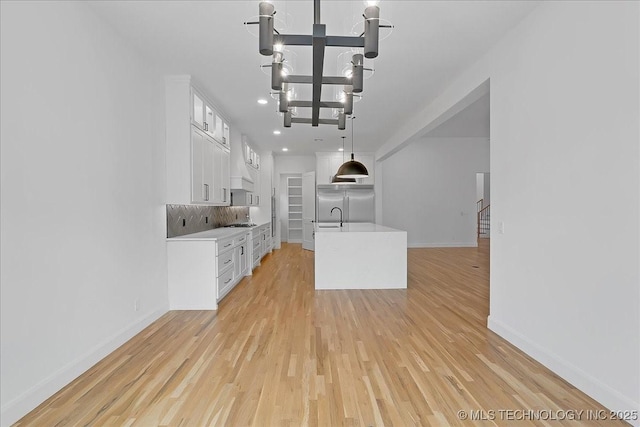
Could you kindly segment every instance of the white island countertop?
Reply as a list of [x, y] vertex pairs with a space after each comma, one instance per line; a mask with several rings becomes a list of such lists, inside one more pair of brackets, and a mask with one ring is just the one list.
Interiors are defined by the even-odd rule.
[[338, 223], [317, 223], [315, 226], [316, 233], [323, 232], [344, 232], [355, 233], [353, 232], [382, 233], [397, 232], [402, 231], [396, 229], [373, 223], [344, 223], [341, 228]]
[[342, 227], [337, 223], [315, 223], [315, 289], [405, 289], [407, 285], [407, 232], [373, 223], [344, 223]]

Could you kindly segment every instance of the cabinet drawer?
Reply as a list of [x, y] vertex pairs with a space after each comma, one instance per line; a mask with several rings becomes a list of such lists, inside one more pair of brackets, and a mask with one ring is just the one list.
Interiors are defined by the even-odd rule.
[[233, 267], [234, 255], [234, 251], [227, 251], [217, 256], [217, 274], [219, 277], [223, 273], [229, 268]]
[[218, 292], [217, 299], [219, 302], [232, 288], [234, 284], [233, 282], [234, 274], [233, 268], [227, 272], [219, 277], [218, 276], [217, 283]]
[[234, 238], [230, 238], [226, 239], [217, 241], [216, 252], [218, 254], [228, 251], [232, 249], [234, 245]]
[[253, 264], [260, 260], [261, 256], [261, 252], [260, 251], [254, 250], [252, 258]]
[[246, 234], [244, 234], [235, 238], [235, 244], [236, 246], [246, 241]]
[[261, 240], [260, 238], [256, 238], [254, 239], [253, 240], [253, 247], [254, 253], [258, 247], [259, 248], [261, 245]]

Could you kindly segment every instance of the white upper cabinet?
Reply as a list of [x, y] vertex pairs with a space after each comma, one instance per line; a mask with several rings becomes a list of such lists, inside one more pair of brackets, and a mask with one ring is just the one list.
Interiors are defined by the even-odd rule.
[[215, 120], [216, 114], [214, 109], [209, 105], [205, 103], [204, 110], [204, 130], [209, 136], [213, 137], [215, 132]]
[[204, 131], [206, 126], [205, 125], [205, 106], [203, 97], [198, 93], [194, 90], [192, 90], [192, 115], [191, 113], [192, 123], [200, 129]]
[[227, 206], [230, 205], [230, 152], [222, 146], [220, 144], [214, 143], [214, 150], [213, 154], [214, 164], [214, 173], [213, 196], [212, 200], [214, 204]]
[[[230, 202], [230, 176], [229, 127], [202, 91], [193, 86], [190, 76], [171, 76], [166, 78], [165, 96], [167, 165], [167, 204], [203, 204], [228, 206]], [[220, 123], [219, 129], [216, 123]]]
[[216, 180], [214, 175], [215, 169], [214, 160], [214, 141], [208, 137], [200, 130], [192, 125], [191, 147], [191, 159], [192, 183], [191, 196], [192, 202], [207, 203], [216, 202], [213, 191]]
[[230, 143], [230, 132], [228, 123], [224, 119], [206, 99], [201, 93], [192, 87], [192, 100], [191, 123], [215, 139], [219, 143], [225, 146], [229, 147]]
[[260, 169], [260, 156], [245, 140], [244, 145], [244, 156], [246, 164], [256, 169]]
[[230, 131], [229, 127], [227, 123], [223, 121], [223, 125], [222, 127], [223, 131], [222, 136], [222, 144], [228, 147], [230, 146]]

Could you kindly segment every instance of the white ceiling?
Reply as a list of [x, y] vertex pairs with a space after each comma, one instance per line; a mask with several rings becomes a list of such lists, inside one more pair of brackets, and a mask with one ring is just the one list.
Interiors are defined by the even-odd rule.
[[[321, 125], [317, 127], [299, 124], [284, 128], [274, 100], [269, 96], [270, 77], [260, 69], [260, 64], [269, 59], [258, 54], [258, 41], [242, 23], [248, 20], [255, 20], [258, 13], [258, 1], [91, 1], [90, 5], [126, 39], [165, 74], [191, 74], [230, 120], [258, 147], [280, 153], [283, 146], [289, 147], [289, 154], [303, 154], [338, 149], [342, 134], [350, 138], [350, 129], [339, 131], [336, 126]], [[390, 21], [395, 27], [389, 36], [380, 42], [379, 57], [373, 62], [365, 61], [365, 67], [375, 67], [375, 74], [364, 82], [363, 99], [354, 105], [355, 125], [355, 147], [357, 151], [375, 151], [414, 113], [430, 103], [449, 83], [455, 76], [479, 58], [536, 6], [538, 2], [516, 1], [388, 1], [380, 2], [380, 18]], [[321, 22], [327, 25], [327, 35], [349, 35], [354, 25], [361, 25], [364, 1], [325, 1], [321, 2]], [[310, 34], [313, 22], [313, 2], [309, 0], [274, 1], [276, 12], [276, 28], [284, 33]], [[311, 47], [295, 47], [295, 74], [311, 74]], [[335, 57], [344, 50], [328, 47], [325, 56], [325, 75], [338, 75]], [[326, 88], [321, 99], [332, 100], [333, 92]], [[463, 126], [460, 121], [451, 119], [442, 126]], [[270, 102], [265, 106], [257, 105], [257, 98], [267, 98]], [[282, 130], [282, 135], [272, 135], [275, 129]], [[302, 110], [300, 116], [309, 116], [311, 112]], [[381, 39], [389, 31], [381, 28]], [[298, 99], [310, 99], [303, 94]], [[247, 28], [256, 32], [256, 26]]]

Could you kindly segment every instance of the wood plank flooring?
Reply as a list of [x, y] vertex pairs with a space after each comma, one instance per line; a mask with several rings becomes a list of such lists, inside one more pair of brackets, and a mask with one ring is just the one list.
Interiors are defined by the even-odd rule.
[[[289, 244], [267, 256], [252, 277], [245, 278], [221, 303], [218, 312], [192, 311], [171, 311], [19, 421], [18, 426], [110, 425], [119, 426], [315, 426], [514, 425], [605, 425], [586, 419], [588, 411], [602, 410], [601, 406], [485, 328], [489, 302], [488, 239], [478, 248], [408, 249], [408, 290], [336, 291], [314, 291], [313, 253], [301, 249], [300, 245]], [[530, 420], [536, 413], [557, 416], [562, 411], [585, 411], [581, 420]], [[459, 416], [461, 409], [469, 416], [475, 411], [476, 422]], [[509, 420], [510, 413], [514, 417], [529, 417], [519, 421]]]

